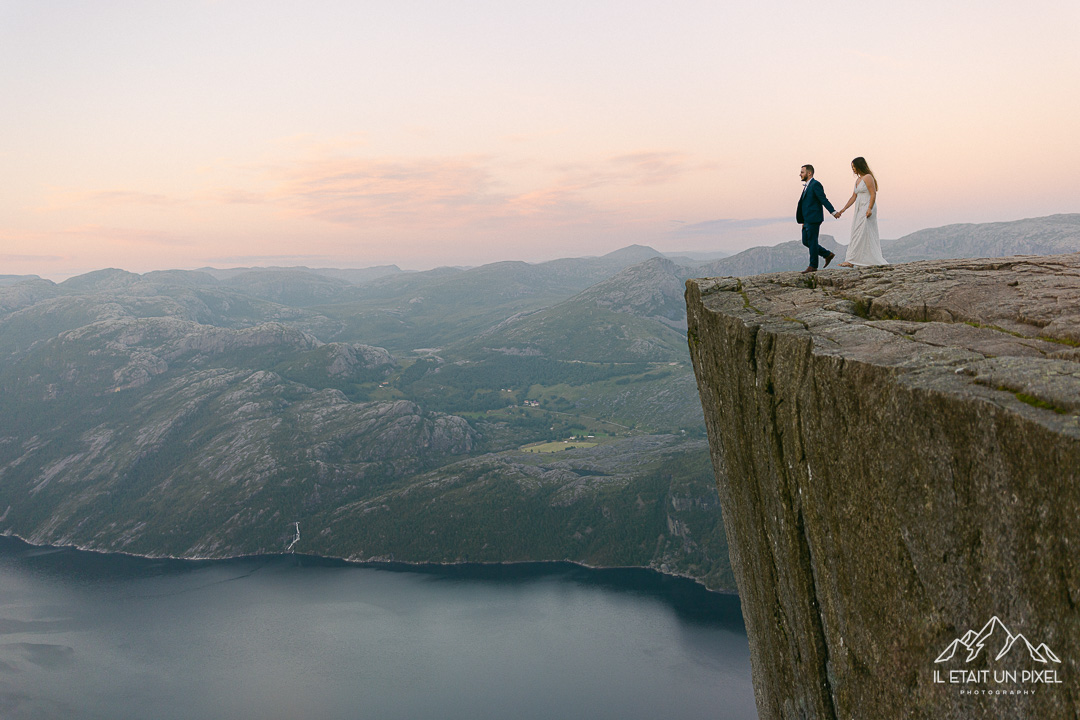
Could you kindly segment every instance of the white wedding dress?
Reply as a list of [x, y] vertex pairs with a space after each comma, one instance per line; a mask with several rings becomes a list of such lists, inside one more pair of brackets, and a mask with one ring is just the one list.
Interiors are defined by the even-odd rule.
[[859, 178], [855, 186], [856, 200], [854, 207], [850, 241], [847, 250], [845, 261], [857, 266], [868, 266], [889, 264], [884, 258], [881, 251], [877, 217], [878, 215], [876, 202], [870, 217], [866, 218], [866, 210], [870, 201], [870, 194], [863, 179]]

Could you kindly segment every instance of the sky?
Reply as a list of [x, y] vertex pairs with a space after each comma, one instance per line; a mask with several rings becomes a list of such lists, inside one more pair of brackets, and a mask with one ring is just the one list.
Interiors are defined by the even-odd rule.
[[[843, 205], [852, 192], [851, 158], [864, 155], [879, 180], [880, 231], [885, 239], [952, 223], [994, 222], [1080, 211], [1080, 7], [1074, 0], [849, 2], [642, 0], [169, 0], [0, 0], [0, 274], [35, 274], [56, 279], [110, 266], [143, 273], [154, 269], [283, 265], [362, 267], [393, 263], [408, 269], [603, 254], [637, 242], [664, 251], [736, 251], [800, 238], [793, 216], [800, 189], [799, 166], [810, 162], [833, 204]], [[821, 230], [846, 243], [851, 221], [827, 219]]]

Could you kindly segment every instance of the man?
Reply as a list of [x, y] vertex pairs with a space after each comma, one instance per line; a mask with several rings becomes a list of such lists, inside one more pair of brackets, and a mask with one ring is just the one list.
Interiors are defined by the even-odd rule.
[[814, 169], [811, 164], [801, 166], [800, 177], [804, 182], [804, 190], [797, 206], [796, 220], [802, 225], [802, 242], [809, 250], [809, 265], [802, 273], [812, 273], [818, 270], [818, 256], [825, 258], [824, 267], [828, 266], [835, 254], [821, 247], [818, 242], [820, 226], [824, 218], [822, 207], [826, 207], [830, 213], [835, 213], [834, 207], [825, 195], [822, 184], [813, 178]]

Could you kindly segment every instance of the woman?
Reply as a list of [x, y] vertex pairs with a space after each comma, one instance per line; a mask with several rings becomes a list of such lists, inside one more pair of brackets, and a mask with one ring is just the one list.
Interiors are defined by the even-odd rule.
[[845, 206], [833, 215], [838, 219], [850, 207], [855, 204], [854, 216], [851, 229], [851, 237], [848, 245], [845, 261], [839, 265], [845, 267], [883, 265], [888, 264], [881, 253], [876, 207], [877, 181], [864, 158], [858, 157], [851, 162], [852, 171], [857, 175], [853, 194]]

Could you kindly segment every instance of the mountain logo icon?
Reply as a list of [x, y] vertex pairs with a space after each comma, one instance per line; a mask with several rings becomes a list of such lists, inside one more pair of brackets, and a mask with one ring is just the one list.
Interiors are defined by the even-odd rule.
[[998, 617], [994, 616], [980, 631], [970, 630], [961, 637], [953, 640], [937, 658], [934, 663], [941, 663], [952, 659], [958, 651], [966, 652], [965, 662], [971, 662], [985, 650], [987, 655], [992, 655], [995, 661], [1002, 659], [1015, 647], [1026, 648], [1031, 658], [1040, 663], [1061, 663], [1060, 659], [1055, 655], [1045, 643], [1035, 646], [1021, 633], [1012, 634]]

